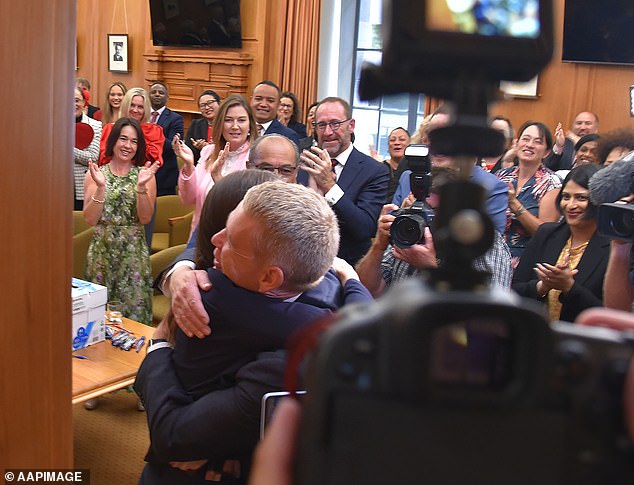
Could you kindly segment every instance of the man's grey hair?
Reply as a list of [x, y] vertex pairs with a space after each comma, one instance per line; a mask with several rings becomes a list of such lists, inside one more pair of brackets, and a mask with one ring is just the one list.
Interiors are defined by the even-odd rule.
[[263, 162], [268, 162], [262, 158], [259, 146], [265, 140], [269, 140], [287, 144], [294, 152], [295, 165], [299, 165], [300, 155], [298, 146], [290, 139], [280, 134], [267, 134], [257, 138], [250, 147], [249, 156], [249, 168], [253, 168]]
[[324, 198], [312, 190], [299, 184], [290, 184], [279, 181], [261, 183], [249, 189], [242, 202], [243, 212], [260, 221], [262, 229], [255, 234], [255, 245], [259, 256], [269, 258], [269, 263], [281, 268], [284, 274], [284, 282], [281, 288], [290, 291], [304, 291], [316, 285], [328, 270], [338, 252], [340, 234], [336, 216]]

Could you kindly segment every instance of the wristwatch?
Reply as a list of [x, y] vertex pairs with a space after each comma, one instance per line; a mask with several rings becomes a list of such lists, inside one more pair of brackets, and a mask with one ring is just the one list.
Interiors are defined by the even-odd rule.
[[153, 351], [162, 348], [166, 348], [166, 347], [170, 348], [172, 347], [170, 343], [165, 339], [159, 339], [150, 339], [149, 342], [146, 353], [148, 354]]

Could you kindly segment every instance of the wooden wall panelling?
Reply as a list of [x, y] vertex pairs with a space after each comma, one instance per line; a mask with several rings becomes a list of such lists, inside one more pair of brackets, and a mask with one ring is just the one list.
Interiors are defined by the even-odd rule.
[[189, 113], [199, 113], [197, 102], [198, 95], [205, 89], [210, 88], [215, 90], [223, 98], [232, 93], [247, 95], [250, 68], [253, 63], [253, 58], [248, 54], [235, 51], [222, 50], [206, 51], [206, 57], [202, 56], [200, 51], [193, 54], [166, 51], [155, 54], [146, 54], [147, 68], [145, 84], [149, 85], [153, 80], [161, 80], [167, 84], [170, 94], [169, 107], [174, 110]]
[[561, 56], [563, 26], [564, 0], [555, 0], [555, 50], [552, 61], [540, 75], [538, 87], [539, 99], [512, 99], [497, 103], [491, 110], [492, 114], [503, 114], [511, 119], [516, 128], [527, 119], [544, 121], [553, 131], [560, 120], [566, 129], [570, 129], [575, 116], [579, 111], [588, 110], [596, 112], [600, 119], [600, 131], [605, 132], [618, 127], [627, 126], [634, 126], [634, 121], [629, 115], [629, 86], [634, 84], [634, 66], [622, 66], [572, 63], [562, 63]]
[[37, 8], [28, 8], [21, 2], [0, 2], [0, 29], [4, 36], [0, 49], [0, 62], [11, 69], [3, 80], [0, 102], [10, 115], [0, 118], [0, 129], [6, 142], [2, 152], [3, 177], [0, 183], [0, 219], [2, 223], [0, 300], [0, 468], [73, 468], [73, 435], [71, 393], [71, 303], [70, 299], [72, 208], [73, 84], [75, 73], [75, 0], [51, 0], [37, 3]]

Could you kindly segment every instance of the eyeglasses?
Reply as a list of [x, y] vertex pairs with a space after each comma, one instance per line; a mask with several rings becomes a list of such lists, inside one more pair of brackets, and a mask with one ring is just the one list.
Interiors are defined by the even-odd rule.
[[216, 100], [212, 100], [203, 104], [199, 104], [199, 109], [201, 110], [210, 108], [215, 104], [219, 102]]
[[339, 121], [340, 120], [335, 120], [328, 122], [323, 122], [313, 123], [313, 127], [320, 132], [324, 132], [329, 125], [333, 132], [339, 130], [342, 124], [348, 122], [353, 118], [350, 118], [345, 120]]
[[293, 105], [287, 104], [282, 104], [284, 103], [280, 104], [280, 107], [284, 109], [293, 109]]
[[273, 166], [268, 164], [262, 164], [254, 166], [256, 169], [263, 170], [268, 172], [277, 173], [282, 176], [289, 176], [293, 174], [297, 170], [297, 166], [286, 165], [278, 167]]

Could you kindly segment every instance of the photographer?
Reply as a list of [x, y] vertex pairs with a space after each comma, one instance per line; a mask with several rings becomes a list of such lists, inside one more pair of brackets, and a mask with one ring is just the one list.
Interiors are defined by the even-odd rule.
[[[609, 257], [603, 285], [603, 293], [604, 307], [631, 312], [634, 299], [634, 293], [632, 253], [632, 240], [626, 241], [612, 238]], [[592, 201], [596, 204], [611, 203], [615, 202], [626, 204], [631, 203], [634, 199], [634, 188], [632, 182], [634, 174], [634, 152], [630, 152], [623, 159], [612, 164], [596, 173], [591, 179], [589, 183]]]
[[[356, 269], [361, 281], [375, 297], [381, 294], [387, 286], [420, 272], [437, 267], [436, 253], [430, 231], [427, 226], [424, 231], [424, 243], [405, 248], [394, 247], [390, 242], [390, 229], [395, 218], [391, 211], [399, 208], [393, 204], [388, 204], [383, 207], [382, 213], [379, 219], [377, 232], [370, 249], [357, 265]], [[474, 260], [474, 269], [491, 273], [490, 285], [509, 289], [512, 275], [510, 253], [499, 232], [495, 231], [494, 245], [482, 256]], [[432, 167], [432, 184], [430, 194], [425, 200], [432, 208], [436, 208], [439, 202], [438, 191], [442, 184], [457, 179], [457, 170], [449, 167]], [[404, 202], [403, 207], [407, 207], [413, 203], [413, 197], [409, 196]]]
[[[492, 174], [487, 172], [475, 163], [478, 159], [474, 156], [474, 164], [470, 176], [470, 180], [486, 188], [486, 196], [485, 209], [498, 231], [503, 234], [506, 229], [507, 219], [506, 213], [508, 206], [508, 186]], [[433, 113], [426, 126], [426, 133], [446, 126], [451, 122], [452, 107], [446, 102]], [[411, 170], [405, 170], [402, 175], [391, 203], [400, 206], [410, 192], [410, 178]], [[430, 157], [432, 166], [453, 166], [453, 159], [443, 154], [431, 153]]]

